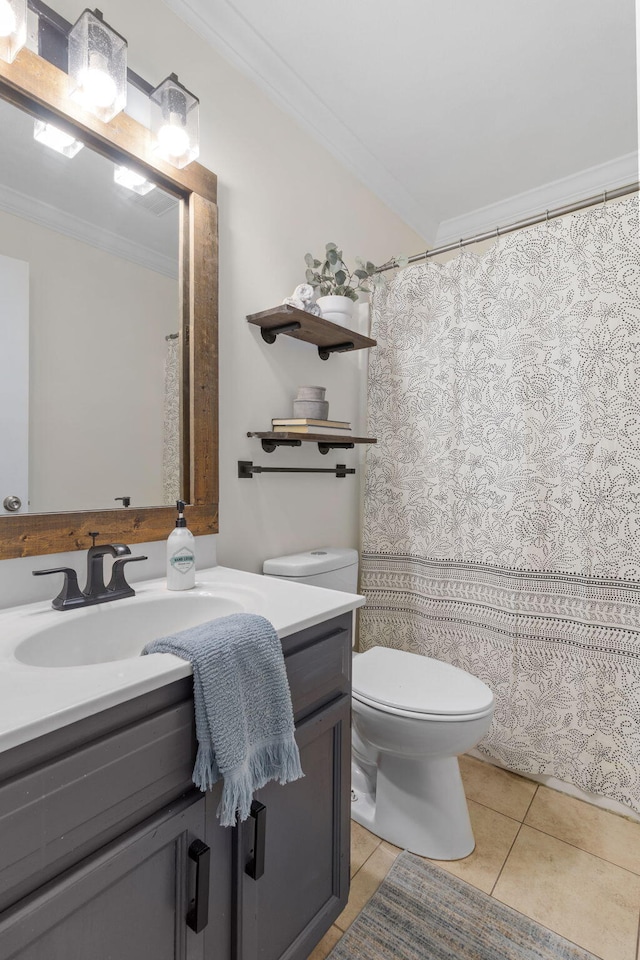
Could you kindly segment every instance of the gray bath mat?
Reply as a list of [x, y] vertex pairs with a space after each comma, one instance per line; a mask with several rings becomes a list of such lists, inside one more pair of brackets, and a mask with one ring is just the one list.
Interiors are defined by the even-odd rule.
[[398, 857], [385, 880], [357, 918], [329, 955], [329, 960], [598, 960], [593, 955], [441, 869], [405, 851]]

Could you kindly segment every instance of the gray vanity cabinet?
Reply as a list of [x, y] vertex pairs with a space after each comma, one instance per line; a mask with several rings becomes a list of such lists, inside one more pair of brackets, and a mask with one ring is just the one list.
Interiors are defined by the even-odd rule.
[[205, 933], [196, 934], [183, 922], [189, 897], [190, 877], [188, 850], [194, 836], [203, 836], [205, 829], [205, 799], [200, 795], [182, 801], [106, 847], [8, 913], [0, 926], [0, 957], [24, 960], [140, 960], [205, 960]]
[[[271, 783], [255, 795], [262, 808], [257, 816], [242, 824], [238, 831], [239, 893], [238, 900], [241, 911], [237, 942], [237, 960], [304, 960], [346, 904], [349, 883], [348, 830], [350, 807], [350, 697], [345, 696], [299, 725], [297, 737], [305, 778], [283, 787]], [[253, 876], [257, 852], [263, 860], [257, 879]], [[258, 849], [263, 843], [263, 855]]]
[[192, 683], [188, 678], [99, 713], [0, 755], [0, 960], [304, 960], [347, 902], [349, 879], [351, 614], [346, 614], [282, 640], [305, 778], [284, 786], [272, 782], [256, 794], [253, 818], [233, 829], [220, 827], [216, 814], [222, 784], [205, 795], [194, 789], [190, 778], [195, 756]]
[[285, 638], [283, 644], [304, 778], [283, 787], [272, 782], [256, 793], [255, 815], [236, 828], [234, 840], [234, 910], [233, 960], [305, 960], [346, 904], [349, 892], [350, 816], [351, 613]]

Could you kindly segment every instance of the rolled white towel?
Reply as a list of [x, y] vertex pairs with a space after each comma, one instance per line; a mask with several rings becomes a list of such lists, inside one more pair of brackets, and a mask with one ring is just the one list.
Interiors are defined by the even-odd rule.
[[296, 308], [301, 310], [305, 310], [306, 305], [303, 301], [298, 298], [294, 297], [288, 297], [283, 300], [283, 305], [289, 305]]
[[314, 289], [310, 284], [304, 283], [298, 285], [295, 289], [292, 296], [306, 303], [310, 302], [313, 298], [314, 294]]
[[321, 309], [317, 303], [305, 303], [305, 310], [311, 314], [315, 316], [321, 317], [322, 313]]

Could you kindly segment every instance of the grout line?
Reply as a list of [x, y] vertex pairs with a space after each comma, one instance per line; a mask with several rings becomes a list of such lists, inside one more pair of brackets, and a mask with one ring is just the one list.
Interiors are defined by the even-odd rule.
[[[508, 774], [535, 786], [536, 790], [541, 787], [563, 797], [582, 803], [595, 810], [628, 822], [640, 825], [640, 814], [620, 802], [620, 804], [624, 809], [612, 809], [602, 806], [583, 796], [578, 796], [542, 781], [533, 779], [534, 774], [530, 775], [516, 771], [488, 760], [478, 758], [469, 753], [458, 755], [468, 758], [485, 766]], [[594, 797], [600, 796], [593, 793]]]
[[356, 872], [350, 878], [350, 883], [352, 883], [371, 857], [382, 844], [382, 840], [380, 839], [377, 845], [365, 859]]
[[530, 829], [533, 830], [569, 846], [592, 857], [626, 872], [633, 877], [640, 877], [640, 872], [636, 872], [625, 867], [616, 862], [582, 847], [575, 843], [541, 828], [528, 823], [523, 823], [522, 826], [526, 826]]
[[[592, 853], [577, 845], [547, 832], [524, 822], [529, 812], [541, 784], [538, 784], [532, 796], [522, 821], [520, 821], [513, 817], [509, 817], [508, 815], [496, 810], [492, 807], [490, 807], [486, 804], [480, 804], [496, 813], [514, 821], [519, 824], [517, 832], [504, 860], [497, 877], [491, 889], [490, 894], [493, 897], [495, 889], [497, 885], [508, 860], [519, 835], [523, 826], [526, 826], [530, 829], [557, 840], [585, 853], [611, 865], [615, 866], [622, 870], [624, 870], [632, 876], [637, 876], [639, 875], [618, 864]], [[383, 842], [381, 839], [376, 846], [371, 852], [351, 879], [352, 882], [374, 853], [379, 849]], [[640, 915], [639, 913], [636, 941], [636, 960], [640, 960]], [[346, 932], [334, 921], [334, 925], [341, 934], [340, 940]], [[584, 951], [587, 947], [585, 947], [573, 941], [569, 938], [565, 937], [570, 942], [574, 943]], [[541, 924], [544, 928], [557, 933], [553, 928], [543, 923]], [[365, 904], [358, 912], [354, 920], [358, 917], [364, 908]], [[529, 917], [529, 914], [519, 911], [524, 916]], [[478, 800], [473, 802], [480, 803]], [[498, 900], [497, 902], [501, 903], [503, 902]], [[384, 877], [381, 882], [384, 882]], [[595, 958], [597, 955], [593, 954]]]
[[[517, 823], [521, 824], [525, 821], [519, 819], [519, 817], [508, 814], [501, 810], [497, 810], [496, 808], [483, 801], [478, 800], [465, 794], [466, 799], [468, 804], [470, 802], [481, 806], [486, 809], [490, 810], [498, 815]], [[527, 814], [529, 809], [527, 808]]]
[[[536, 828], [524, 823], [524, 821], [521, 822], [512, 817], [508, 818], [516, 821], [519, 825], [518, 830], [504, 860], [497, 877], [491, 889], [490, 895], [493, 897], [494, 891], [515, 844], [523, 826], [528, 826], [530, 829], [535, 830], [554, 839], [564, 842], [573, 847], [599, 859], [608, 863], [611, 861], [607, 861], [602, 858], [590, 853], [575, 845], [554, 836]], [[539, 923], [544, 928], [565, 937], [569, 942], [574, 944], [582, 950], [586, 950], [587, 948], [573, 940], [560, 933], [552, 927], [538, 920], [534, 922]], [[636, 943], [636, 950], [637, 948], [636, 960], [640, 960], [640, 915], [639, 913]], [[383, 842], [381, 839], [380, 841], [374, 849], [369, 855], [356, 873], [351, 879], [352, 882], [363, 867], [364, 867], [375, 851], [379, 849]], [[335, 920], [333, 925], [340, 933], [340, 938], [341, 940], [349, 928], [347, 926], [347, 930], [342, 930]], [[360, 909], [354, 918], [352, 923], [359, 917], [366, 904], [366, 902]], [[533, 795], [525, 816], [527, 815], [537, 792], [537, 788]], [[522, 915], [530, 919], [535, 919], [530, 917], [528, 913], [518, 910]], [[623, 867], [619, 867], [634, 876], [638, 876], [637, 875]], [[593, 954], [594, 958], [598, 960], [602, 960], [599, 955]], [[496, 811], [492, 811], [500, 814], [500, 811]], [[380, 883], [384, 882], [384, 877], [380, 882]], [[611, 864], [615, 866], [620, 866], [617, 864]], [[497, 900], [499, 904], [503, 901]], [[487, 807], [489, 809], [493, 809], [492, 807]], [[428, 858], [422, 858], [428, 861]], [[469, 885], [474, 886], [474, 883]], [[339, 941], [336, 941], [336, 946], [337, 944]], [[501, 815], [505, 816], [507, 815], [503, 814]]]
[[[369, 901], [375, 894], [385, 879], [395, 860], [399, 855], [398, 853], [384, 875], [378, 882], [375, 888], [365, 902], [360, 908], [347, 927], [343, 929], [338, 923], [339, 917], [334, 921], [334, 925], [344, 934], [355, 920], [360, 914]], [[374, 854], [382, 848], [383, 840], [380, 841], [355, 874], [350, 879], [350, 896], [353, 883], [358, 875]], [[385, 849], [384, 852], [392, 856], [391, 852]], [[348, 901], [345, 909], [346, 910], [348, 906]]]
[[502, 864], [495, 881], [493, 885], [490, 892], [490, 896], [492, 896], [506, 864], [512, 851], [523, 825], [521, 821], [512, 843]]
[[[340, 940], [344, 935], [343, 931], [338, 928], [334, 922], [330, 928], [326, 932], [323, 938], [327, 936], [328, 933], [335, 929], [340, 935], [333, 945], [329, 947], [327, 951], [324, 954], [322, 960], [327, 960], [331, 953], [334, 948]], [[314, 953], [318, 948], [320, 944], [318, 943], [312, 952], [312, 953], [307, 956], [306, 960], [310, 960]]]
[[[519, 908], [518, 912], [529, 919], [539, 924], [546, 929], [561, 936], [563, 936], [570, 942], [574, 944], [582, 950], [588, 950], [585, 946], [573, 940], [547, 924], [535, 919]], [[490, 894], [499, 903], [504, 903], [493, 896], [498, 882], [511, 853], [517, 839], [522, 828], [525, 824], [521, 823], [520, 827], [499, 872]], [[593, 956], [599, 960], [604, 960], [594, 953]], [[536, 829], [531, 827], [528, 829]], [[640, 938], [640, 929], [639, 936]]]
[[345, 934], [345, 932], [338, 927], [334, 921], [331, 929], [335, 928], [339, 933], [340, 935], [336, 941], [336, 942], [327, 955], [328, 957], [334, 948], [340, 941]]
[[523, 825], [524, 824], [529, 813], [532, 805], [539, 789], [540, 785], [538, 784], [531, 798], [531, 800], [528, 806], [522, 821]]
[[[518, 818], [504, 813], [503, 811], [497, 810], [494, 807], [470, 797], [467, 797], [467, 800], [472, 800], [472, 802], [476, 803], [500, 815], [519, 823], [522, 826], [526, 826], [539, 832], [542, 834], [566, 844], [578, 850], [596, 858], [605, 863], [609, 864], [627, 872], [632, 876], [640, 876], [640, 871], [634, 871], [620, 864], [616, 861], [595, 853], [591, 850], [585, 848], [576, 843], [542, 828], [526, 822], [526, 818], [529, 813], [536, 796], [539, 788], [543, 784], [538, 784], [521, 822]], [[637, 960], [640, 960], [640, 952], [639, 952]], [[612, 811], [604, 811], [606, 812], [613, 813]], [[521, 830], [519, 829], [516, 838]], [[640, 932], [639, 934], [639, 941], [640, 939]]]

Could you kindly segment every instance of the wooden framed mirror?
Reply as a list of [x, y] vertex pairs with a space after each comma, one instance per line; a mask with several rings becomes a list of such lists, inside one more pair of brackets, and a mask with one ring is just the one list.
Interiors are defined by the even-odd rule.
[[[53, 123], [105, 158], [132, 168], [180, 201], [180, 236], [179, 289], [180, 371], [180, 489], [182, 498], [189, 504], [187, 512], [189, 527], [195, 535], [218, 533], [218, 446], [217, 339], [218, 283], [216, 176], [194, 161], [180, 171], [153, 155], [150, 130], [123, 112], [106, 125], [67, 98], [67, 73], [25, 48], [10, 65], [0, 60], [0, 98], [34, 117]], [[90, 532], [99, 532], [99, 541], [132, 543], [164, 539], [172, 529], [176, 505], [138, 507], [133, 502], [126, 508], [11, 513], [0, 512], [0, 559], [86, 549], [91, 545]], [[97, 438], [102, 430], [117, 430], [117, 425], [109, 421], [108, 390], [105, 395], [104, 422], [95, 424]]]

